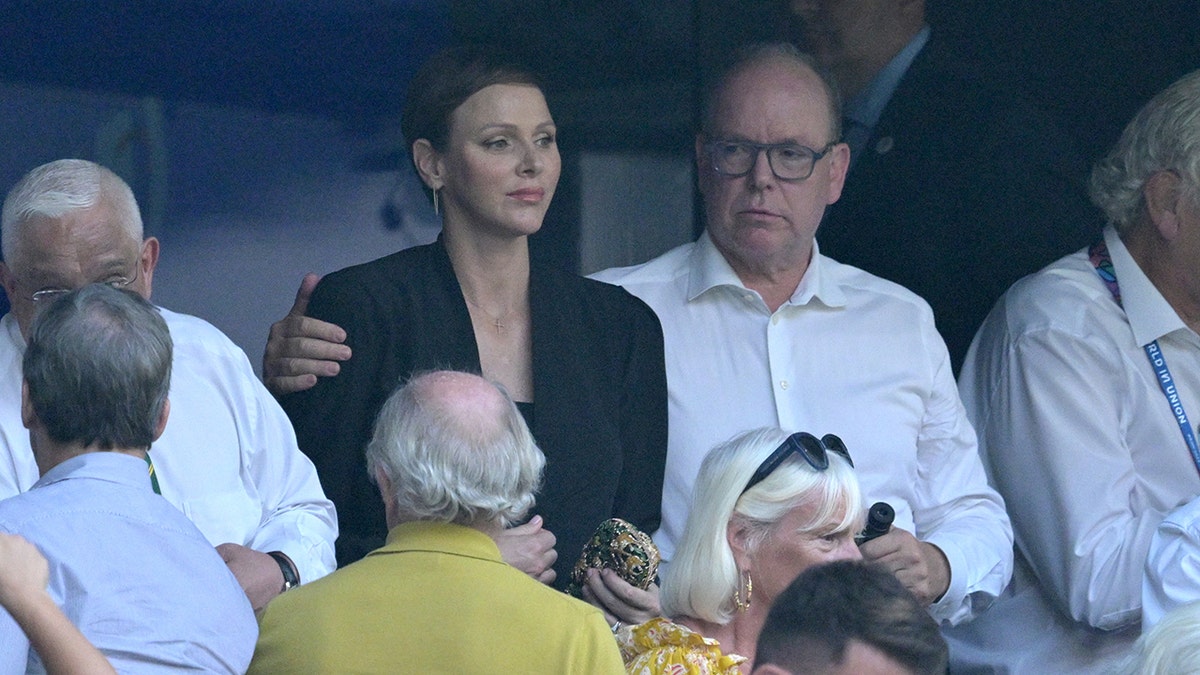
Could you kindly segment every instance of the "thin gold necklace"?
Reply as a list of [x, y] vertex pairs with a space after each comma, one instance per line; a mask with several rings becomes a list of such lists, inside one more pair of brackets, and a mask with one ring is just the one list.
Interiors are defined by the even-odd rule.
[[510, 307], [505, 312], [498, 316], [493, 316], [484, 308], [473, 301], [464, 293], [463, 296], [467, 303], [481, 312], [485, 317], [491, 321], [497, 332], [502, 334], [507, 327], [504, 323], [505, 319], [514, 312], [514, 308]]

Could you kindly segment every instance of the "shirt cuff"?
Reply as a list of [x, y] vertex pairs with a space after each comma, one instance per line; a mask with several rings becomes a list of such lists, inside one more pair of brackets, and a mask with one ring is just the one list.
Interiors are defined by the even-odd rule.
[[926, 541], [942, 550], [949, 566], [950, 580], [947, 590], [939, 600], [930, 606], [930, 614], [940, 623], [958, 624], [972, 616], [972, 609], [967, 594], [967, 575], [964, 571], [968, 569], [967, 561], [961, 549], [950, 542], [935, 537]]

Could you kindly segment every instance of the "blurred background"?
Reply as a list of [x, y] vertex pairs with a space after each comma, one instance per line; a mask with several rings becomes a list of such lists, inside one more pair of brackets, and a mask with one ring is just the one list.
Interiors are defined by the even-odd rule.
[[[534, 252], [582, 272], [645, 260], [695, 236], [697, 216], [690, 157], [697, 86], [720, 57], [747, 40], [797, 38], [785, 3], [754, 0], [562, 1], [522, 0], [32, 0], [0, 2], [0, 182], [6, 191], [27, 169], [68, 155], [96, 160], [118, 171], [135, 188], [148, 230], [164, 244], [153, 295], [156, 303], [213, 321], [245, 349], [257, 368], [269, 324], [286, 312], [304, 271], [327, 272], [434, 238], [438, 224], [410, 169], [397, 122], [408, 80], [424, 57], [455, 41], [489, 42], [510, 48], [544, 74], [564, 161], [563, 179]], [[928, 18], [938, 38], [951, 42], [986, 75], [1053, 115], [1089, 163], [1106, 151], [1138, 106], [1179, 76], [1200, 66], [1200, 4], [1192, 0], [928, 0]]]

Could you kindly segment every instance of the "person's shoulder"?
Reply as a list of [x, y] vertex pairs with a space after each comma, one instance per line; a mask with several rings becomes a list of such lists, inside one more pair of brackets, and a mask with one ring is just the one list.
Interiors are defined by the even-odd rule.
[[628, 288], [647, 284], [670, 283], [687, 271], [696, 242], [691, 242], [676, 247], [644, 263], [630, 266], [610, 268], [588, 275], [592, 279]]
[[242, 350], [226, 335], [219, 329], [208, 321], [196, 316], [174, 311], [160, 306], [156, 306], [167, 326], [177, 350], [181, 346], [189, 344], [203, 344], [209, 349], [241, 354]]
[[444, 251], [438, 242], [410, 247], [370, 261], [346, 267], [323, 276], [317, 290], [326, 293], [336, 290], [358, 290], [364, 287], [374, 287], [389, 281], [422, 277], [440, 256], [445, 257]]
[[[241, 389], [260, 390], [264, 396], [269, 397], [256, 375], [244, 350], [218, 328], [204, 319], [157, 306], [168, 327], [173, 342], [173, 372], [178, 376], [185, 376], [190, 384], [202, 381], [222, 389]], [[180, 409], [173, 409], [173, 414], [183, 414]]]
[[1069, 330], [1083, 321], [1093, 312], [1110, 308], [1117, 312], [1117, 305], [1111, 301], [1111, 295], [1103, 285], [1084, 251], [1078, 251], [1062, 258], [1034, 273], [1021, 278], [1010, 287], [997, 303], [995, 311], [1002, 313], [1009, 330], [1018, 332], [1046, 327], [1057, 327]]
[[620, 285], [590, 277], [584, 277], [558, 268], [535, 268], [537, 283], [554, 285], [562, 299], [570, 298], [578, 302], [585, 311], [599, 316], [605, 322], [619, 328], [630, 323], [657, 322], [657, 317], [647, 304]]
[[900, 284], [881, 277], [849, 264], [839, 262], [826, 256], [822, 256], [821, 263], [826, 270], [826, 277], [837, 285], [846, 295], [852, 306], [864, 303], [893, 305], [909, 311], [932, 314], [929, 304], [919, 295]]
[[15, 316], [11, 312], [0, 318], [0, 367], [6, 367], [2, 364], [10, 365], [14, 363], [19, 371], [24, 349], [24, 340], [22, 336]]

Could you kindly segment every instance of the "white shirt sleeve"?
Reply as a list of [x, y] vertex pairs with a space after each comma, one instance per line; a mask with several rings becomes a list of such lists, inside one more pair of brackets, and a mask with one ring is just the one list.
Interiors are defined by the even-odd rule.
[[199, 319], [163, 310], [175, 342], [168, 425], [149, 453], [157, 468], [164, 497], [176, 504], [214, 545], [232, 541], [260, 552], [282, 551], [296, 564], [302, 584], [320, 578], [335, 569], [334, 542], [338, 533], [335, 506], [325, 497], [312, 462], [299, 450], [295, 434], [285, 412], [256, 377], [246, 355], [217, 329]]
[[1143, 631], [1148, 630], [1160, 621], [1166, 613], [1177, 607], [1200, 600], [1200, 497], [1171, 512], [1158, 527], [1152, 539], [1146, 562], [1142, 591], [1143, 604], [1142, 625]]
[[1141, 572], [1151, 537], [1163, 514], [1150, 508], [1135, 509], [1144, 502], [1131, 449], [1120, 428], [1132, 407], [1123, 400], [1124, 392], [1139, 385], [1125, 381], [1123, 374], [1133, 371], [1123, 359], [1144, 357], [1140, 352], [1124, 353], [1107, 340], [1048, 328], [1027, 332], [993, 350], [994, 377], [990, 378], [993, 390], [974, 392], [986, 412], [978, 427], [996, 486], [1005, 495], [1019, 549], [1032, 566], [1047, 596], [1060, 612], [1091, 626], [1111, 631], [1139, 620], [1141, 609]]

